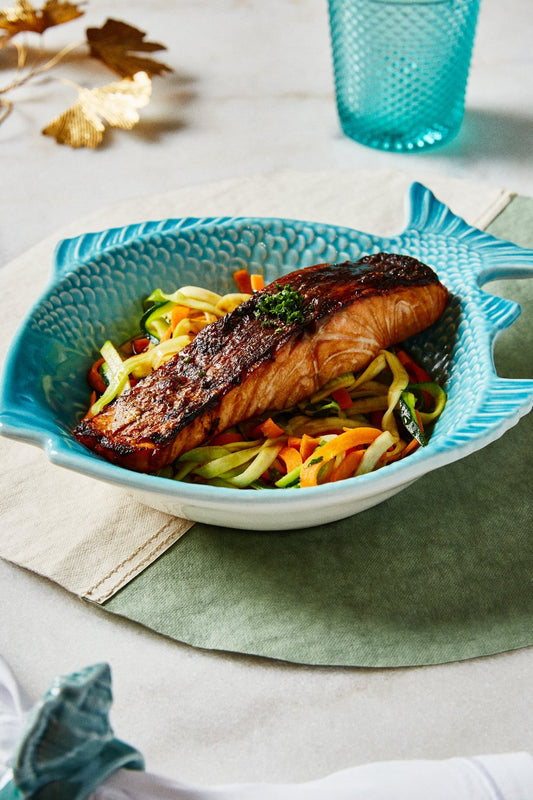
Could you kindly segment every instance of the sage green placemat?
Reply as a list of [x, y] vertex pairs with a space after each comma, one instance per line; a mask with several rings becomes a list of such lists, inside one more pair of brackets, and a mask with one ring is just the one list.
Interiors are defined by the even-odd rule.
[[[498, 441], [466, 459], [430, 474], [383, 504], [338, 523], [307, 530], [273, 533], [228, 530], [198, 523], [164, 555], [104, 605], [107, 610], [139, 622], [172, 638], [199, 647], [245, 653], [307, 664], [385, 667], [433, 664], [485, 655], [533, 644], [533, 518], [531, 482], [533, 474], [533, 415], [529, 415]], [[489, 290], [520, 302], [523, 313], [517, 322], [497, 340], [495, 356], [498, 371], [503, 377], [532, 378], [533, 286], [528, 280], [493, 282]], [[490, 233], [525, 246], [533, 247], [533, 200], [517, 197], [490, 226]]]

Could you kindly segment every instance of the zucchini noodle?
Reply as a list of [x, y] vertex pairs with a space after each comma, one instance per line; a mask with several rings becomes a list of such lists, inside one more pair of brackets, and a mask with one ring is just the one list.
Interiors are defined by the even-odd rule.
[[[200, 287], [186, 286], [169, 295], [157, 288], [145, 301], [146, 310], [140, 321], [141, 335], [117, 348], [109, 341], [105, 342], [100, 351], [103, 360], [98, 369], [101, 379], [106, 384], [105, 389], [92, 403], [87, 416], [92, 417], [131, 386], [131, 378], [138, 380], [148, 375], [193, 341], [198, 332], [208, 324], [225, 315], [250, 298], [251, 294], [241, 292], [221, 295]], [[94, 384], [89, 376], [89, 382], [96, 391], [102, 387]], [[142, 341], [142, 351], [138, 352], [135, 345]]]
[[[400, 347], [381, 351], [361, 373], [348, 372], [332, 379], [311, 396], [292, 408], [264, 414], [231, 427], [204, 444], [183, 454], [159, 474], [169, 479], [240, 489], [269, 489], [304, 488], [368, 474], [404, 457], [427, 444], [434, 425], [446, 405], [446, 392]], [[106, 405], [188, 345], [202, 328], [233, 310], [251, 297], [251, 292], [262, 287], [262, 276], [248, 276], [244, 269], [234, 275], [240, 291], [222, 295], [197, 286], [185, 286], [168, 295], [158, 288], [147, 298], [138, 336], [119, 346], [106, 340], [87, 379], [93, 390], [88, 417], [98, 414]]]
[[[254, 489], [305, 488], [367, 474], [405, 457], [427, 442], [432, 426], [440, 415], [446, 402], [446, 394], [438, 384], [432, 381], [419, 382], [409, 369], [409, 364], [414, 364], [404, 351], [382, 350], [361, 374], [347, 373], [331, 380], [316, 393], [296, 407], [279, 412], [270, 412], [232, 427], [206, 444], [180, 456], [163, 474], [170, 478], [213, 485]], [[412, 407], [406, 401], [411, 398], [415, 398]]]

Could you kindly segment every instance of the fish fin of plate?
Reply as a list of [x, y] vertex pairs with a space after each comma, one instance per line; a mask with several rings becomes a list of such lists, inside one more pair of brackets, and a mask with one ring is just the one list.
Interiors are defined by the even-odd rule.
[[71, 272], [81, 263], [85, 262], [107, 250], [117, 247], [122, 247], [132, 242], [158, 233], [162, 234], [206, 224], [226, 221], [230, 218], [212, 218], [184, 217], [135, 223], [125, 226], [111, 228], [102, 231], [85, 233], [75, 237], [62, 240], [56, 245], [53, 256], [51, 272], [51, 280], [57, 279]]

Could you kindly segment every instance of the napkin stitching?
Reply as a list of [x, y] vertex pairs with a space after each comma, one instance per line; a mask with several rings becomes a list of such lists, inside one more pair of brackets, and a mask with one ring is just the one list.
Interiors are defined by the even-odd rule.
[[[173, 531], [164, 539], [159, 542], [156, 547], [149, 551], [144, 557], [121, 576], [120, 580], [116, 583], [106, 592], [91, 598], [92, 594], [115, 574], [130, 562], [149, 545], [161, 535], [162, 531], [169, 526], [173, 526], [173, 520], [161, 528], [126, 558], [118, 564], [84, 593], [86, 597], [92, 599], [96, 602], [101, 602], [114, 594], [129, 577], [139, 572], [145, 564], [151, 562], [156, 554], [167, 547], [175, 537], [175, 531]], [[187, 528], [178, 534], [178, 538], [189, 529]]]
[[[165, 549], [167, 544], [174, 538], [170, 535], [162, 541], [134, 566], [122, 575], [118, 581], [109, 589], [105, 592], [92, 598], [97, 602], [101, 602], [114, 594], [127, 580], [131, 576], [139, 572], [145, 564], [149, 563], [153, 559], [154, 555], [163, 549]], [[151, 541], [160, 533], [158, 532], [144, 545], [135, 551], [126, 559], [118, 565], [87, 591], [86, 596], [89, 597], [103, 584], [108, 580], [137, 555]]]

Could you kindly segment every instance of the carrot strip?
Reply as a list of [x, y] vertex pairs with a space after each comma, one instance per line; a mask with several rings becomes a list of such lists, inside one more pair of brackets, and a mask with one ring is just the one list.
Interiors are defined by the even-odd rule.
[[289, 435], [287, 442], [287, 446], [293, 448], [297, 449], [299, 452], [300, 450], [302, 440], [301, 437], [297, 437], [295, 436]]
[[315, 460], [311, 457], [310, 461], [306, 462], [302, 467], [300, 474], [300, 486], [305, 487], [318, 486], [318, 474], [324, 465], [324, 460], [318, 456]]
[[295, 469], [302, 464], [302, 457], [298, 449], [293, 448], [295, 447], [284, 446], [278, 454], [278, 458], [284, 463], [287, 473]]
[[236, 271], [233, 275], [234, 280], [240, 292], [250, 294], [252, 293], [252, 288], [250, 275], [246, 269], [242, 269]]
[[284, 462], [282, 462], [279, 458], [279, 454], [278, 452], [278, 456], [271, 465], [271, 469], [277, 472], [278, 474], [282, 474], [285, 468]]
[[330, 482], [333, 482], [346, 479], [346, 478], [353, 477], [364, 455], [364, 449], [354, 450], [347, 453], [338, 466], [333, 471], [330, 477]]
[[318, 444], [318, 440], [304, 433], [301, 440], [300, 451], [303, 461], [306, 461], [312, 454], [316, 448]]
[[276, 438], [283, 435], [285, 432], [282, 428], [275, 423], [271, 417], [270, 417], [255, 428], [253, 434], [256, 435], [262, 435], [268, 438]]
[[402, 458], [408, 455], [416, 450], [420, 446], [418, 441], [417, 440], [413, 438], [400, 454]]
[[259, 291], [264, 288], [264, 277], [260, 274], [251, 274], [250, 279], [251, 288], [253, 292]]
[[106, 359], [101, 358], [94, 362], [89, 371], [87, 379], [90, 387], [98, 392], [98, 393], [103, 394], [107, 388], [105, 382], [99, 372], [99, 369]]
[[341, 387], [331, 392], [331, 396], [338, 404], [341, 410], [345, 410], [353, 405], [353, 401], [348, 391], [345, 387]]
[[316, 450], [303, 464], [300, 475], [300, 484], [302, 487], [307, 486], [313, 486], [318, 484], [318, 474], [323, 466], [337, 456], [350, 449], [359, 445], [367, 445], [374, 441], [383, 431], [374, 428], [364, 427], [353, 428], [345, 431]]
[[363, 426], [346, 430], [334, 439], [327, 442], [322, 451], [324, 457], [331, 458], [354, 447], [370, 444], [383, 432], [379, 429]]
[[160, 341], [162, 342], [171, 338], [174, 330], [180, 322], [188, 317], [191, 311], [189, 307], [182, 305], [177, 305], [172, 309], [169, 327], [166, 330], [161, 337]]
[[187, 306], [183, 305], [176, 305], [173, 309], [171, 313], [171, 319], [170, 324], [173, 331], [181, 320], [186, 318], [190, 313], [191, 309]]
[[418, 441], [414, 437], [406, 446], [391, 454], [385, 454], [384, 463], [392, 463], [400, 460], [414, 452], [420, 446]]

